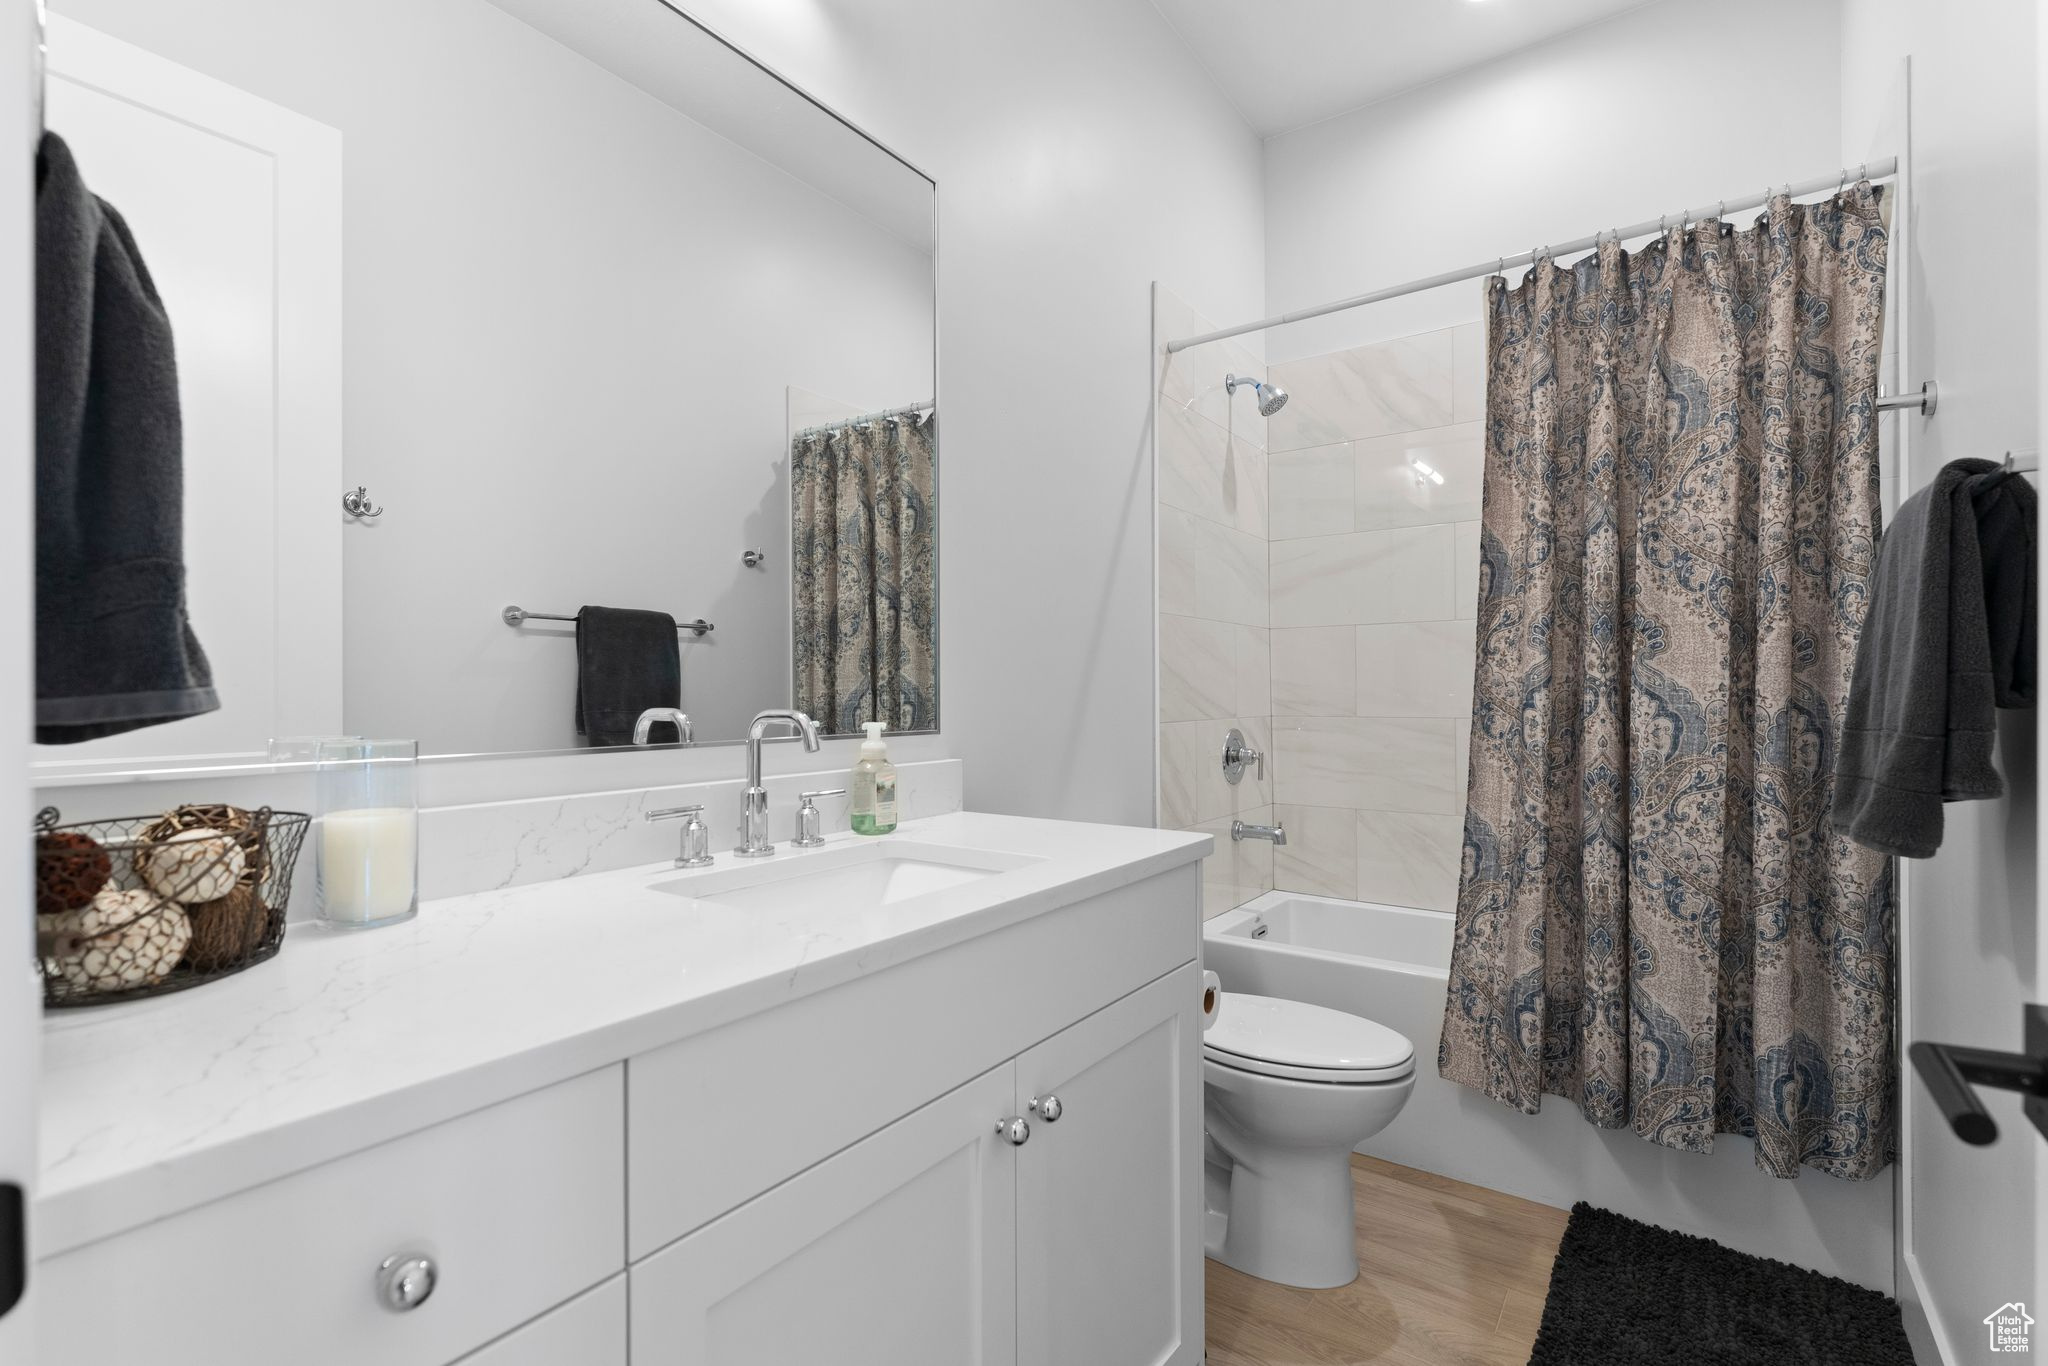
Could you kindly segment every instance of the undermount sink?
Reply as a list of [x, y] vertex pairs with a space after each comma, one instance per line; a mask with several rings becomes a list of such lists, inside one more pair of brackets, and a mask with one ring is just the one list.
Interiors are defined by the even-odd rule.
[[780, 913], [863, 911], [896, 904], [1036, 863], [1038, 859], [1024, 855], [912, 842], [882, 841], [842, 845], [813, 853], [777, 855], [758, 863], [656, 883], [656, 890], [736, 909]]

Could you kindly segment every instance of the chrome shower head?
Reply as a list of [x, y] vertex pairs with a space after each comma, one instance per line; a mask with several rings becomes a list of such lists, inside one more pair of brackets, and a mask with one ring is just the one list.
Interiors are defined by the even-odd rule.
[[1250, 386], [1254, 391], [1258, 401], [1258, 409], [1261, 415], [1269, 417], [1278, 412], [1288, 402], [1289, 394], [1276, 384], [1262, 382], [1248, 377], [1240, 377], [1233, 375], [1226, 375], [1226, 393], [1232, 396], [1238, 386]]

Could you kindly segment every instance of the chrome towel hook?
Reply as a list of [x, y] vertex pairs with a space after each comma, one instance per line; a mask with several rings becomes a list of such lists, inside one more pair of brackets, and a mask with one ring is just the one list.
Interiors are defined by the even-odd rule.
[[373, 505], [364, 486], [358, 486], [352, 491], [342, 495], [341, 503], [346, 513], [355, 518], [373, 518], [383, 515], [385, 508]]

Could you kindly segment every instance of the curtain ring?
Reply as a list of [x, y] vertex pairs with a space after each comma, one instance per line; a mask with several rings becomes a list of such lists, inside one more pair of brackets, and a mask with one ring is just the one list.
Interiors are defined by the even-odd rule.
[[1839, 196], [1847, 184], [1848, 176], [1848, 169], [1843, 167], [1839, 178], [1835, 194]]

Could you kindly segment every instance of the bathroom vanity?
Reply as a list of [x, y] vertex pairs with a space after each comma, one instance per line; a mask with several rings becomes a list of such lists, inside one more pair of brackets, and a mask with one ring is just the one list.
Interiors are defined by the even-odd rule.
[[1198, 899], [1206, 836], [957, 813], [906, 825], [900, 833], [688, 873], [666, 865], [431, 901], [411, 925], [359, 935], [294, 931], [276, 962], [206, 990], [50, 1020], [46, 1029], [36, 1285], [44, 1363], [553, 1366], [679, 1363], [1190, 1364], [1202, 1359]]

